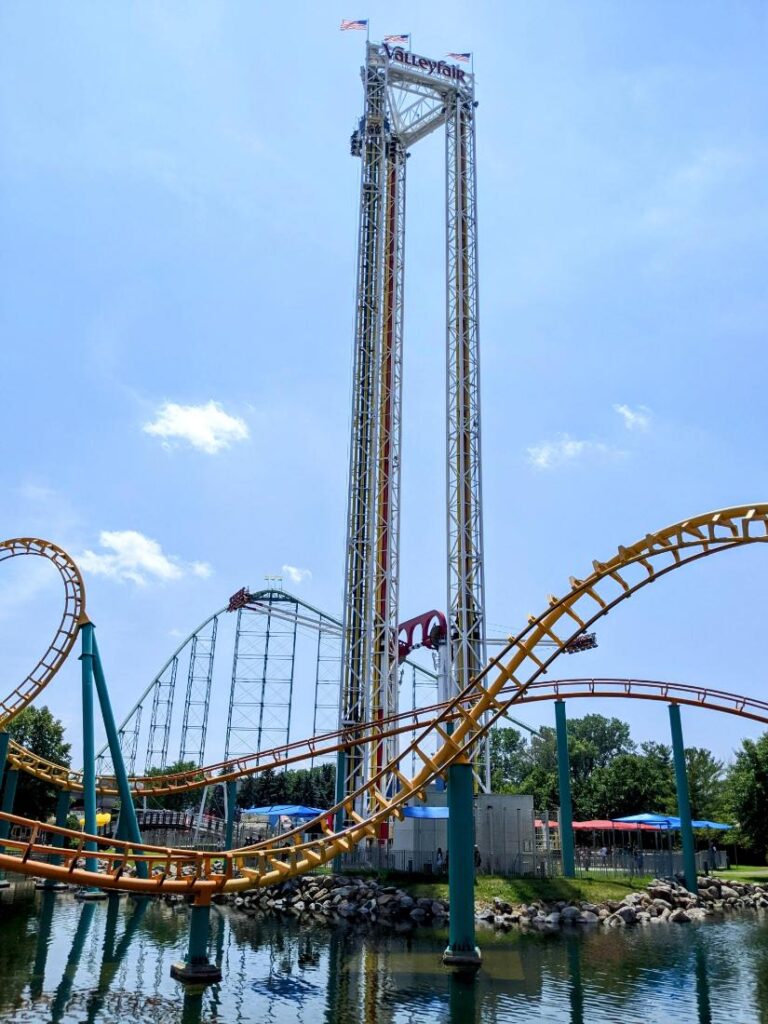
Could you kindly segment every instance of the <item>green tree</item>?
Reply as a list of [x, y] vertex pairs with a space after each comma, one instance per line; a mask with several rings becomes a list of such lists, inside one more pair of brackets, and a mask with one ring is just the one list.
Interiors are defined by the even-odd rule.
[[500, 793], [520, 792], [520, 788], [531, 767], [529, 746], [523, 734], [517, 728], [501, 727], [492, 730], [490, 740], [491, 776], [491, 788], [493, 792]]
[[[187, 790], [179, 793], [164, 794], [149, 798], [148, 805], [152, 807], [178, 811], [185, 810], [196, 802], [196, 792]], [[150, 777], [154, 777], [192, 771], [199, 767], [195, 761], [185, 761], [181, 760], [164, 767], [149, 769], [146, 774]]]
[[[51, 712], [47, 706], [38, 708], [30, 706], [21, 711], [7, 728], [11, 738], [37, 755], [57, 764], [66, 766], [70, 765], [70, 744], [64, 741], [64, 726]], [[14, 805], [14, 812], [21, 816], [42, 820], [46, 819], [54, 812], [58, 792], [57, 788], [24, 772], [20, 772]]]
[[[576, 819], [593, 817], [596, 804], [592, 780], [593, 775], [598, 769], [606, 767], [614, 757], [634, 752], [635, 746], [631, 739], [629, 725], [618, 719], [590, 713], [582, 718], [571, 719], [568, 724], [568, 743], [574, 815]], [[539, 810], [559, 806], [556, 729], [543, 726], [530, 742], [530, 768], [521, 782], [520, 791], [533, 794], [535, 805]]]
[[618, 818], [645, 811], [669, 811], [674, 798], [671, 766], [658, 757], [641, 753], [619, 754], [607, 764], [596, 769], [590, 781], [592, 803], [586, 818]]
[[768, 732], [756, 740], [744, 739], [727, 774], [727, 802], [733, 816], [737, 822], [744, 841], [763, 862], [768, 852]]
[[696, 819], [718, 820], [726, 812], [725, 803], [725, 790], [723, 782], [724, 766], [723, 762], [716, 759], [710, 751], [704, 748], [693, 747], [685, 749], [685, 756], [692, 816]]

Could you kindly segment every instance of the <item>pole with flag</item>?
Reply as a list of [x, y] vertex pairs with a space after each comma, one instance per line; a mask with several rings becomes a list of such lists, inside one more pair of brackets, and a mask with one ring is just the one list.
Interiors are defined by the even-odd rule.
[[387, 35], [383, 37], [383, 42], [389, 44], [403, 46], [407, 45], [409, 50], [411, 49], [410, 42], [411, 37], [410, 34], [396, 34], [392, 35]]
[[369, 38], [369, 23], [368, 19], [352, 19], [354, 20], [341, 19], [340, 31], [365, 31], [367, 42]]
[[470, 63], [472, 75], [474, 73], [473, 52], [448, 52], [446, 56], [460, 63]]

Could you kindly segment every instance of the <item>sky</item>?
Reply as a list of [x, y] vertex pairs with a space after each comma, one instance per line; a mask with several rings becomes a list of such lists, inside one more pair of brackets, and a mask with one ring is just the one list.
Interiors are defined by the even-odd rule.
[[[476, 76], [485, 547], [489, 633], [507, 635], [598, 561], [656, 529], [711, 509], [767, 500], [766, 434], [768, 173], [766, 4], [694, 2], [368, 2], [366, 9], [339, 9], [326, 3], [206, 2], [45, 4], [10, 0], [0, 6], [0, 452], [0, 534], [45, 537], [66, 548], [81, 565], [118, 720], [184, 637], [242, 587], [281, 574], [286, 588], [332, 614], [341, 615], [359, 176], [348, 141], [362, 110], [363, 34], [339, 31], [339, 19], [369, 17], [372, 38], [409, 31], [417, 53], [473, 52]], [[598, 650], [559, 662], [558, 674], [664, 679], [761, 696], [765, 689], [764, 600], [768, 551], [754, 547], [698, 563], [647, 588], [598, 625]], [[445, 604], [443, 138], [434, 136], [415, 146], [408, 167], [404, 372], [401, 617]], [[30, 670], [55, 628], [61, 596], [51, 567], [20, 559], [0, 566], [0, 643], [7, 690]], [[686, 743], [707, 746], [725, 760], [759, 725], [698, 710], [682, 711]], [[569, 704], [569, 716], [600, 712], [630, 720], [634, 739], [670, 742], [667, 714], [659, 703], [589, 701]], [[79, 665], [73, 657], [45, 694], [79, 757]], [[309, 734], [311, 691], [302, 678], [292, 736]], [[216, 701], [208, 752], [221, 756], [223, 696]], [[517, 713], [529, 725], [553, 724], [553, 707], [541, 704]]]

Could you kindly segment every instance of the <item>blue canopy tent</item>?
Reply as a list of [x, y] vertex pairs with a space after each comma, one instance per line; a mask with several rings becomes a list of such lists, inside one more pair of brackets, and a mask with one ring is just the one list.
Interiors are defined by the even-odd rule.
[[312, 818], [324, 814], [324, 809], [308, 807], [301, 805], [267, 805], [269, 806], [244, 808], [241, 813], [245, 815], [268, 816], [270, 827], [274, 827], [281, 816], [292, 818]]
[[449, 808], [446, 806], [413, 806], [403, 808], [403, 813], [405, 817], [424, 819], [448, 819], [449, 815]]
[[[618, 822], [654, 825], [661, 829], [681, 829], [681, 819], [676, 816], [671, 816], [649, 813], [643, 813], [635, 815], [612, 819]], [[692, 820], [692, 828], [706, 828], [718, 830], [730, 830], [733, 826], [723, 823], [714, 822], [707, 820]]]

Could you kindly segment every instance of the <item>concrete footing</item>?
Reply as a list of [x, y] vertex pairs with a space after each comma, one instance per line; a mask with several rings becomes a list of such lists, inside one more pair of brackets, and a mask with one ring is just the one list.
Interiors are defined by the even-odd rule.
[[460, 972], [476, 972], [482, 967], [482, 956], [479, 948], [475, 946], [474, 950], [460, 951], [454, 951], [449, 947], [444, 951], [443, 958], [443, 964]]
[[0, 879], [0, 889], [5, 889], [9, 888], [11, 883], [8, 881], [4, 879]]
[[105, 891], [96, 889], [87, 889], [75, 892], [75, 899], [91, 902], [106, 900], [108, 895]]
[[171, 965], [170, 972], [172, 978], [185, 983], [198, 984], [213, 984], [222, 981], [222, 972], [219, 967], [208, 962], [199, 963], [176, 962]]
[[34, 886], [35, 890], [39, 890], [55, 892], [65, 892], [69, 890], [69, 886], [65, 883], [48, 880], [46, 881], [36, 881]]

